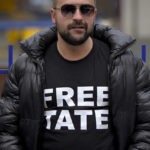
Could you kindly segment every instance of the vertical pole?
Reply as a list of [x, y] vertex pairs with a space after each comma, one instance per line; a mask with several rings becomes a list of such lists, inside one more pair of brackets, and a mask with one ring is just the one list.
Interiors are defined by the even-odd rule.
[[8, 70], [10, 68], [13, 62], [13, 47], [14, 46], [10, 45], [7, 47], [9, 48], [8, 57]]
[[142, 45], [142, 59], [145, 63], [146, 61], [146, 45]]

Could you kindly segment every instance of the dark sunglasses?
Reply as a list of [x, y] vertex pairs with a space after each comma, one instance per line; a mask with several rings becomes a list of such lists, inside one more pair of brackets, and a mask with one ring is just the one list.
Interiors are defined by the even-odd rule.
[[[66, 4], [64, 5], [60, 8], [53, 8], [56, 9], [61, 10], [62, 15], [67, 18], [71, 18], [75, 13], [77, 9], [77, 6], [75, 5], [70, 4]], [[86, 4], [82, 4], [84, 5], [80, 5], [79, 8], [80, 12], [82, 15], [83, 16], [88, 18], [89, 17], [93, 16], [94, 15], [95, 7], [92, 5]]]

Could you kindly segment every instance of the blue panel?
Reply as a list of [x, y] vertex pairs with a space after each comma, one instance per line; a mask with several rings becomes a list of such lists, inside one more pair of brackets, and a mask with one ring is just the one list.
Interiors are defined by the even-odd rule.
[[21, 29], [29, 27], [46, 27], [51, 26], [54, 24], [50, 21], [52, 20], [42, 20], [28, 21], [21, 21], [7, 20], [1, 20], [0, 23], [0, 30], [16, 29]]

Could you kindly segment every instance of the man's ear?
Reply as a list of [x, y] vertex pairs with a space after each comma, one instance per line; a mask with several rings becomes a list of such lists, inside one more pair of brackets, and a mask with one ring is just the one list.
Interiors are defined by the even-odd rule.
[[52, 8], [50, 12], [51, 14], [51, 18], [53, 23], [56, 24], [55, 14], [56, 16], [55, 12], [56, 11]]

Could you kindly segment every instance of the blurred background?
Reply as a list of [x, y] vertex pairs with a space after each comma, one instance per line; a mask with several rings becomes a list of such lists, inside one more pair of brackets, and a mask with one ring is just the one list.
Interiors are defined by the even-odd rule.
[[[14, 62], [21, 52], [18, 45], [19, 41], [25, 39], [29, 37], [35, 33], [47, 27], [52, 25], [50, 13], [50, 9], [52, 4], [52, 0], [0, 0], [0, 69], [4, 68], [8, 68], [8, 45], [12, 44], [14, 48], [13, 57]], [[147, 53], [146, 58], [147, 58], [146, 62], [150, 67], [150, 52], [149, 54], [150, 46], [150, 16], [149, 18], [150, 12], [150, 0], [97, 0], [97, 4], [98, 12], [97, 16], [96, 23], [99, 23], [112, 26], [121, 30], [121, 31], [136, 37], [137, 41], [132, 48], [135, 55], [141, 58], [141, 46], [146, 44]], [[6, 75], [0, 74], [0, 91], [3, 84], [3, 81]]]

